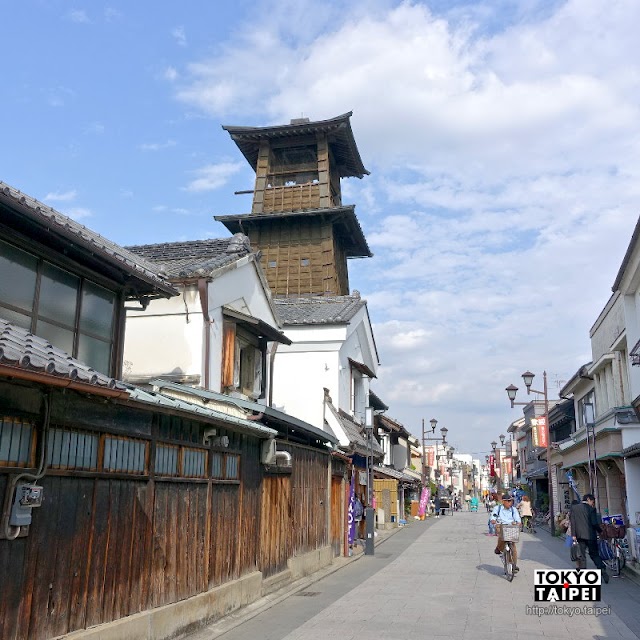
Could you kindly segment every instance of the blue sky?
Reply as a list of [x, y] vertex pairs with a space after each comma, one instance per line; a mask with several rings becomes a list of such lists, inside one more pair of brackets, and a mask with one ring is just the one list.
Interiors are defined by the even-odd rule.
[[233, 191], [253, 188], [252, 171], [220, 125], [279, 125], [301, 115], [320, 120], [353, 110], [352, 127], [370, 177], [343, 182], [344, 202], [354, 204], [375, 258], [350, 262], [351, 285], [368, 299], [382, 364], [375, 390], [391, 408], [389, 413], [418, 435], [420, 419], [436, 417], [460, 450], [480, 452], [518, 416], [508, 405], [504, 386], [520, 383], [521, 371], [549, 372], [552, 391], [590, 359], [589, 329], [606, 302], [640, 210], [639, 3], [634, 0], [431, 2], [355, 1], [316, 3], [305, 1], [78, 2], [27, 0], [5, 7], [0, 56], [4, 62], [0, 106], [2, 137], [0, 178], [123, 245], [227, 236], [212, 215], [249, 212], [250, 196], [234, 196]]

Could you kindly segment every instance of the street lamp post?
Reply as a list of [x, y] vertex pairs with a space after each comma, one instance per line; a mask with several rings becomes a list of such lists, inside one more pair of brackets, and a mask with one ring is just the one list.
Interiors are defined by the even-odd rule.
[[373, 440], [374, 412], [372, 407], [365, 407], [365, 428], [367, 435], [367, 456], [366, 460], [367, 482], [367, 505], [365, 509], [365, 555], [374, 555], [374, 529], [375, 511], [372, 506], [373, 502]]
[[[535, 393], [543, 395], [544, 399], [545, 428], [546, 432], [546, 444], [548, 487], [549, 499], [550, 531], [553, 537], [555, 534], [555, 519], [553, 497], [553, 486], [551, 462], [551, 448], [548, 395], [547, 376], [546, 371], [543, 371], [543, 391], [539, 391], [531, 388], [535, 374], [527, 371], [521, 375], [527, 389], [527, 394]], [[516, 405], [525, 405], [530, 403], [516, 403], [515, 400], [518, 388], [511, 384], [506, 389], [512, 408]]]

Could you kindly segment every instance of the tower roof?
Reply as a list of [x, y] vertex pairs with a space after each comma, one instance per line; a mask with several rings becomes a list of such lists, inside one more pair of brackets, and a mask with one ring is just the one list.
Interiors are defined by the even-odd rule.
[[283, 212], [260, 214], [245, 214], [214, 216], [215, 220], [224, 224], [228, 230], [234, 233], [244, 233], [253, 225], [259, 225], [265, 222], [269, 223], [276, 219], [292, 219], [298, 217], [321, 217], [331, 222], [339, 233], [343, 241], [346, 254], [348, 258], [365, 257], [373, 257], [355, 212], [355, 205], [344, 205], [346, 206], [323, 209], [307, 209], [300, 211]]
[[327, 120], [311, 121], [307, 118], [293, 119], [290, 124], [265, 127], [231, 126], [222, 126], [227, 131], [254, 170], [256, 170], [260, 141], [267, 139], [274, 140], [326, 133], [341, 178], [346, 177], [356, 177], [361, 178], [369, 173], [363, 165], [353, 134], [350, 123], [352, 111]]

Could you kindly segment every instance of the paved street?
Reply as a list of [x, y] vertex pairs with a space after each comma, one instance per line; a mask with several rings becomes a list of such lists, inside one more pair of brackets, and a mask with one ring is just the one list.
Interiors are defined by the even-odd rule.
[[332, 637], [348, 640], [368, 637], [384, 640], [439, 638], [479, 640], [507, 637], [522, 640], [538, 638], [565, 640], [640, 637], [640, 586], [626, 578], [612, 579], [609, 585], [602, 585], [603, 606], [611, 605], [610, 615], [526, 615], [526, 605], [533, 606], [533, 570], [537, 568], [572, 568], [568, 552], [559, 540], [553, 539], [545, 532], [534, 535], [523, 534], [519, 547], [521, 571], [511, 584], [504, 579], [499, 559], [493, 552], [496, 538], [485, 536], [487, 513], [460, 513], [437, 520], [413, 522], [378, 545], [374, 557], [363, 556], [280, 601], [265, 602], [247, 612], [190, 636], [188, 640], [237, 640], [251, 638], [263, 640], [325, 640]]

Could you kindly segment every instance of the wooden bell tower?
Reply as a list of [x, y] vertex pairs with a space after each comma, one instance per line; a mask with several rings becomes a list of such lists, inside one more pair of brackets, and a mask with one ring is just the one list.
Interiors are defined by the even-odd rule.
[[352, 205], [342, 205], [341, 177], [361, 177], [369, 173], [363, 166], [351, 129], [351, 112], [332, 119], [313, 122], [306, 118], [292, 120], [288, 125], [268, 127], [222, 127], [228, 132], [256, 173], [251, 214], [216, 216], [232, 233], [243, 232], [249, 237], [252, 245], [262, 252], [262, 265], [274, 296], [345, 295], [349, 293], [347, 258], [372, 256]]

